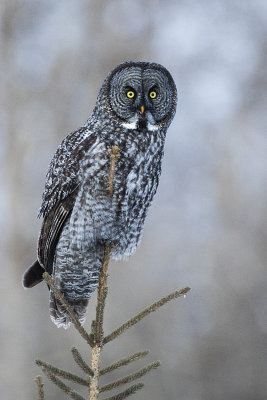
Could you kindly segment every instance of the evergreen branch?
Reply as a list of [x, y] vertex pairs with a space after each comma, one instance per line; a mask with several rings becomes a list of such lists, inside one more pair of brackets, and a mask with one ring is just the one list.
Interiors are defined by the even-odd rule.
[[49, 372], [50, 371], [45, 368], [42, 368], [43, 371], [48, 378], [57, 386], [64, 392], [69, 395], [69, 396], [75, 400], [85, 400], [84, 397], [83, 397], [73, 390], [62, 381], [53, 374]]
[[36, 364], [39, 366], [43, 367], [47, 370], [52, 374], [59, 376], [65, 379], [70, 380], [79, 384], [89, 387], [89, 381], [81, 378], [78, 376], [74, 374], [68, 372], [61, 369], [59, 369], [50, 364], [44, 362], [40, 360], [36, 360]]
[[[94, 337], [94, 344], [102, 347], [102, 342], [104, 334], [103, 329], [103, 323], [105, 303], [106, 297], [108, 292], [107, 281], [107, 271], [110, 258], [111, 249], [112, 245], [106, 245], [104, 252], [104, 256], [102, 264], [100, 277], [99, 279], [98, 294], [96, 312], [96, 317], [94, 325], [92, 330]], [[108, 185], [107, 190], [110, 196], [113, 197], [114, 185], [114, 178], [116, 170], [116, 166], [118, 159], [120, 155], [119, 147], [115, 145], [112, 149], [108, 149], [110, 157], [110, 166], [108, 180]]]
[[122, 325], [116, 330], [104, 338], [103, 343], [104, 344], [105, 344], [116, 338], [127, 330], [132, 326], [139, 322], [142, 319], [149, 314], [157, 310], [157, 309], [173, 299], [177, 298], [181, 296], [185, 296], [190, 289], [190, 287], [186, 287], [184, 288], [176, 291], [161, 299], [142, 311]]
[[121, 359], [114, 363], [101, 370], [100, 371], [100, 375], [103, 375], [112, 371], [122, 366], [124, 366], [147, 355], [149, 352], [149, 350], [144, 350], [146, 351], [135, 353], [125, 358]]
[[104, 251], [104, 256], [102, 264], [100, 277], [99, 279], [99, 283], [97, 303], [96, 312], [96, 318], [94, 327], [93, 332], [94, 330], [94, 340], [95, 344], [102, 346], [103, 336], [104, 336], [103, 327], [103, 323], [105, 303], [106, 297], [108, 292], [107, 281], [107, 271], [110, 258], [111, 246], [107, 244]]
[[[92, 347], [91, 356], [91, 361], [90, 366], [93, 372], [93, 375], [90, 381], [90, 385], [89, 389], [90, 395], [90, 400], [97, 400], [99, 393], [99, 375], [100, 377], [99, 369], [100, 353], [103, 346], [103, 336], [104, 338], [103, 323], [105, 302], [108, 291], [107, 282], [107, 272], [110, 256], [112, 245], [105, 245], [104, 254], [99, 281], [97, 296], [96, 318], [92, 323], [92, 333], [94, 346]], [[114, 178], [116, 170], [116, 165], [117, 161], [120, 156], [119, 147], [114, 145], [113, 148], [108, 150], [110, 157], [110, 165], [107, 190], [111, 198], [113, 196], [114, 186]]]
[[138, 390], [142, 389], [144, 386], [144, 384], [143, 383], [139, 383], [134, 385], [133, 385], [124, 391], [119, 393], [119, 394], [113, 396], [108, 398], [103, 399], [105, 400], [123, 400], [127, 397], [133, 394]]
[[91, 331], [90, 335], [91, 335], [93, 341], [94, 341], [96, 330], [96, 320], [92, 320], [91, 325]]
[[[89, 400], [98, 400], [100, 393], [117, 388], [136, 380], [147, 374], [150, 370], [158, 368], [161, 363], [158, 361], [154, 362], [139, 370], [122, 378], [105, 385], [100, 388], [99, 383], [100, 376], [108, 373], [143, 357], [150, 352], [147, 350], [130, 355], [100, 370], [99, 366], [100, 360], [100, 355], [103, 345], [116, 338], [149, 314], [153, 312], [171, 300], [186, 294], [191, 289], [188, 287], [178, 290], [162, 298], [133, 317], [110, 334], [104, 338], [103, 324], [105, 304], [108, 291], [107, 282], [107, 273], [110, 256], [113, 244], [110, 243], [105, 245], [103, 260], [101, 268], [97, 296], [96, 318], [92, 322], [91, 333], [89, 334], [82, 326], [72, 308], [65, 299], [64, 295], [55, 285], [51, 276], [45, 272], [43, 278], [53, 292], [56, 298], [66, 310], [70, 317], [73, 324], [80, 334], [91, 348], [91, 357], [90, 366], [86, 363], [78, 350], [74, 347], [71, 349], [74, 360], [77, 364], [87, 375], [87, 379], [84, 379], [77, 375], [55, 367], [40, 360], [36, 360], [36, 364], [40, 366], [45, 375], [57, 386], [70, 397], [75, 400], [84, 400], [86, 399], [64, 383], [59, 377], [66, 379], [85, 386], [89, 389]], [[120, 156], [120, 150], [118, 146], [113, 146], [113, 148], [108, 150], [110, 157], [110, 165], [107, 190], [111, 198], [114, 192], [114, 180], [117, 162]], [[137, 383], [123, 391], [103, 400], [122, 400], [133, 394], [138, 390], [143, 389], [144, 383]], [[37, 376], [35, 380], [38, 387], [39, 400], [44, 400], [44, 396], [43, 385], [41, 377]]]
[[91, 375], [89, 376], [93, 376], [94, 374], [92, 370], [83, 359], [81, 355], [78, 350], [74, 347], [72, 347], [71, 351], [74, 359], [77, 364], [85, 373]]
[[44, 400], [44, 392], [43, 388], [44, 384], [43, 384], [41, 376], [36, 376], [35, 381], [37, 385], [38, 389], [38, 400]]
[[52, 277], [46, 272], [44, 272], [43, 277], [44, 281], [49, 285], [58, 301], [63, 305], [70, 316], [73, 323], [75, 327], [84, 339], [90, 346], [91, 348], [93, 345], [92, 340], [90, 336], [83, 327], [77, 318], [72, 308], [67, 302], [63, 295], [60, 291], [53, 283]]
[[103, 391], [111, 390], [118, 387], [122, 385], [133, 381], [140, 378], [141, 377], [148, 373], [150, 370], [155, 369], [159, 367], [160, 363], [161, 362], [157, 361], [123, 378], [106, 385], [101, 388], [100, 387], [100, 392], [105, 392]]

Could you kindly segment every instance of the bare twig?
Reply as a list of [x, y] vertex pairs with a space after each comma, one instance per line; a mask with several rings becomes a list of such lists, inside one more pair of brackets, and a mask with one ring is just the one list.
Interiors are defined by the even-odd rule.
[[123, 333], [132, 326], [139, 322], [142, 319], [147, 315], [157, 310], [157, 309], [165, 304], [171, 300], [186, 295], [190, 289], [191, 288], [187, 287], [180, 290], [178, 290], [172, 293], [167, 296], [162, 298], [158, 301], [154, 303], [150, 306], [132, 318], [122, 325], [116, 330], [104, 338], [103, 343], [105, 344], [109, 342], [117, 337]]
[[90, 395], [89, 400], [96, 400], [98, 399], [99, 391], [99, 363], [101, 348], [101, 346], [96, 345], [92, 348], [91, 355], [91, 368], [94, 373], [93, 377], [91, 378], [90, 383], [89, 393]]
[[101, 272], [99, 280], [98, 294], [96, 312], [96, 317], [94, 329], [94, 341], [98, 346], [102, 346], [103, 336], [104, 335], [103, 330], [103, 322], [105, 303], [106, 298], [108, 290], [107, 283], [107, 271], [110, 258], [111, 246], [106, 246], [104, 252], [104, 258], [102, 264]]
[[38, 400], [44, 400], [44, 392], [43, 388], [44, 384], [43, 384], [41, 376], [36, 376], [35, 381], [37, 385], [38, 389]]
[[120, 151], [118, 146], [113, 146], [113, 148], [112, 149], [108, 149], [108, 153], [109, 151], [111, 161], [110, 166], [108, 181], [108, 185], [107, 189], [111, 197], [113, 194], [114, 182], [114, 178], [116, 169], [116, 165], [117, 161], [120, 156]]
[[103, 375], [112, 371], [122, 366], [128, 365], [128, 364], [145, 356], [149, 353], [149, 350], [144, 350], [146, 351], [135, 353], [125, 358], [121, 359], [114, 363], [101, 370], [100, 371], [100, 375]]

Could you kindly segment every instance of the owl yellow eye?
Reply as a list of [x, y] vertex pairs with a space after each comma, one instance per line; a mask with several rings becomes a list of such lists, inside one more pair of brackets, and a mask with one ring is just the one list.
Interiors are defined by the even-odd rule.
[[151, 91], [149, 94], [149, 95], [151, 99], [155, 99], [157, 96], [157, 95], [156, 91]]
[[131, 90], [127, 91], [127, 94], [126, 94], [129, 99], [131, 99], [135, 97], [135, 92]]

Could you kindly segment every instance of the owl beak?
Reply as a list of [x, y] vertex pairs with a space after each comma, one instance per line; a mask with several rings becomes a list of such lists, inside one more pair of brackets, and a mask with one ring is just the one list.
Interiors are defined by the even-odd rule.
[[145, 109], [144, 105], [141, 105], [140, 110], [142, 115], [143, 114], [144, 114]]

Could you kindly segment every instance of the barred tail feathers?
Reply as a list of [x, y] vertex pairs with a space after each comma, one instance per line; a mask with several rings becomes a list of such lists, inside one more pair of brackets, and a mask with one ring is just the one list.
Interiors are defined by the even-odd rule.
[[[65, 329], [69, 328], [72, 322], [69, 314], [66, 310], [64, 306], [57, 300], [52, 292], [50, 292], [50, 317], [54, 324], [58, 327], [62, 327]], [[85, 321], [86, 317], [86, 312], [89, 299], [85, 299], [71, 300], [73, 301], [68, 300], [68, 303], [73, 310], [77, 318], [82, 325]]]
[[[80, 259], [78, 263], [68, 264], [68, 268], [61, 268], [64, 266], [59, 264], [57, 258], [53, 276], [53, 280], [54, 284], [61, 292], [63, 294], [66, 301], [72, 308], [78, 319], [82, 323], [84, 323], [86, 316], [86, 311], [89, 300], [92, 294], [98, 286], [102, 262], [102, 253], [100, 257], [92, 257], [92, 252], [86, 258]], [[53, 322], [59, 327], [63, 326], [66, 330], [71, 325], [71, 318], [63, 305], [55, 298], [54, 294], [50, 289], [50, 315]]]

